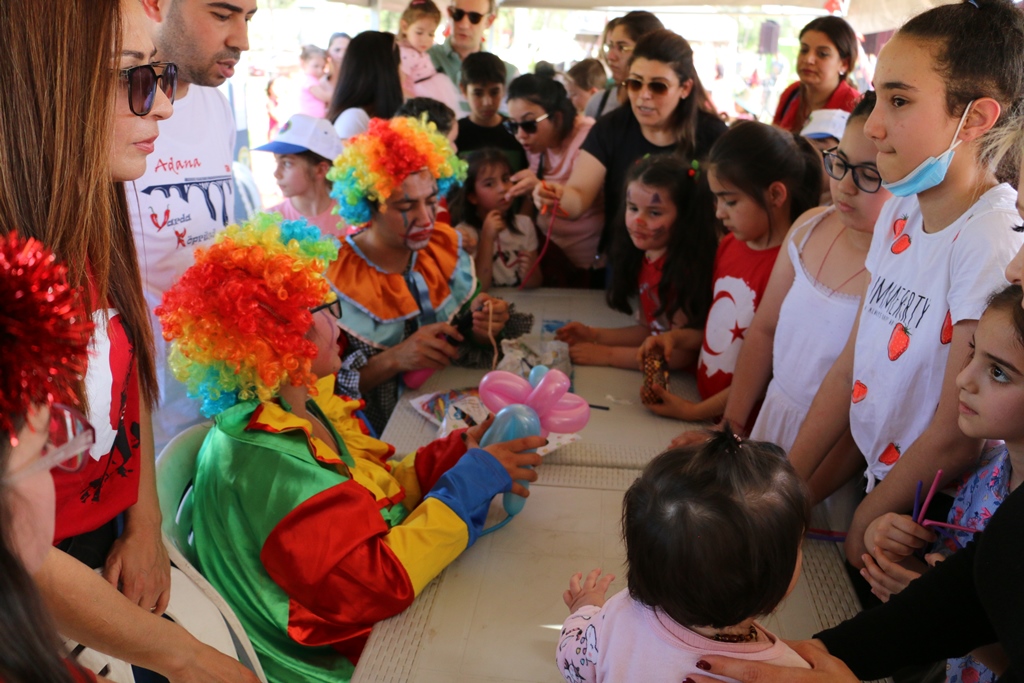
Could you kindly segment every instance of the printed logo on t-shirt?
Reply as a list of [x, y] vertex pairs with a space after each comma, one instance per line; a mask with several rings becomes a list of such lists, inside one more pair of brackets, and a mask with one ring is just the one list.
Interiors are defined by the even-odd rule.
[[[194, 178], [185, 178], [171, 183], [151, 185], [141, 190], [142, 194], [157, 199], [162, 196], [166, 200], [171, 200], [174, 196], [188, 204], [196, 192], [202, 198], [211, 220], [218, 221], [225, 227], [228, 223], [228, 197], [233, 196], [233, 180], [230, 174], [224, 175]], [[167, 227], [172, 227], [176, 238], [176, 248], [186, 248], [213, 239], [217, 231], [208, 231], [197, 234], [189, 235], [188, 225], [193, 219], [191, 211], [186, 210], [177, 215], [172, 215], [171, 204], [166, 202], [162, 214], [155, 210], [152, 205], [148, 206], [150, 213], [149, 218], [157, 233]], [[178, 167], [164, 168], [166, 162], [160, 161], [155, 170], [170, 170], [176, 174]], [[173, 162], [177, 164], [193, 162]], [[195, 164], [201, 163], [196, 159]]]
[[887, 353], [889, 361], [896, 361], [908, 350], [914, 333], [919, 327], [925, 315], [931, 306], [931, 302], [928, 297], [887, 278], [877, 277], [871, 284], [869, 292], [864, 304], [864, 312], [883, 322], [888, 327], [892, 327], [887, 345]]
[[700, 362], [706, 367], [709, 378], [717, 372], [732, 373], [746, 332], [755, 313], [756, 293], [743, 279], [727, 276], [716, 280], [714, 298], [708, 315]]

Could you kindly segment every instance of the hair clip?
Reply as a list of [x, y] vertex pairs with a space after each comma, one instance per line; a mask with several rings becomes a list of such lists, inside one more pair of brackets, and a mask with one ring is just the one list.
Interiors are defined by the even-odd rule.
[[980, 9], [980, 6], [977, 0], [966, 0], [967, 3], [972, 5], [978, 9]]
[[700, 166], [697, 160], [693, 160], [690, 165], [691, 167], [688, 173], [689, 176], [695, 179], [699, 176]]
[[738, 444], [742, 445], [743, 441], [739, 434], [735, 433], [732, 434], [732, 435], [736, 442]]

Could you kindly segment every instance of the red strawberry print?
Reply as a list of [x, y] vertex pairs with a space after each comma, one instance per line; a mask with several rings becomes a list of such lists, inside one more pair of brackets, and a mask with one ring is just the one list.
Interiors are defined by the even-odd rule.
[[856, 404], [863, 400], [866, 396], [869, 388], [858, 379], [854, 384], [852, 392], [852, 402]]
[[905, 251], [911, 244], [911, 239], [909, 235], [902, 235], [893, 242], [891, 249], [892, 253], [899, 254]]
[[953, 326], [951, 320], [951, 312], [947, 311], [940, 333], [940, 343], [944, 345], [948, 344], [951, 342], [953, 334]]
[[900, 236], [903, 232], [906, 226], [908, 216], [905, 214], [898, 219], [894, 222], [893, 227], [893, 237], [896, 238]]
[[888, 356], [891, 361], [897, 360], [909, 347], [910, 335], [909, 330], [901, 323], [897, 323], [890, 337], [888, 344]]
[[879, 459], [882, 464], [888, 465], [892, 465], [899, 459], [901, 452], [899, 446], [891, 442], [883, 451]]

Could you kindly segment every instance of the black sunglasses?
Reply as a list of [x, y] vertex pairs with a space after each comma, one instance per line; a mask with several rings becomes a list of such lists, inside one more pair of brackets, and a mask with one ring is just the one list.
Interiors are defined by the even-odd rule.
[[310, 309], [311, 314], [315, 314], [322, 310], [328, 310], [335, 319], [342, 319], [342, 309], [340, 299], [336, 299], [333, 301], [325, 303]]
[[520, 128], [527, 134], [531, 135], [536, 133], [538, 128], [538, 123], [548, 118], [550, 116], [547, 113], [535, 119], [518, 122], [510, 119], [505, 120], [503, 123], [507, 131], [515, 136]]
[[177, 81], [177, 64], [166, 62], [155, 62], [120, 70], [121, 78], [128, 83], [128, 97], [130, 109], [135, 116], [147, 116], [154, 106], [158, 84], [170, 102], [174, 103]]
[[876, 193], [881, 187], [882, 179], [874, 165], [852, 165], [835, 153], [836, 147], [823, 153], [824, 166], [827, 174], [832, 178], [838, 181], [842, 180], [848, 172], [852, 172], [854, 185], [863, 192], [871, 194]]
[[448, 11], [449, 16], [457, 23], [467, 16], [472, 24], [475, 25], [479, 24], [486, 15], [476, 12], [469, 12], [449, 6]]
[[665, 95], [669, 89], [669, 84], [661, 81], [650, 81], [646, 83], [640, 79], [631, 78], [624, 80], [624, 84], [629, 91], [635, 93], [641, 92], [645, 85], [650, 91], [652, 95], [658, 96]]

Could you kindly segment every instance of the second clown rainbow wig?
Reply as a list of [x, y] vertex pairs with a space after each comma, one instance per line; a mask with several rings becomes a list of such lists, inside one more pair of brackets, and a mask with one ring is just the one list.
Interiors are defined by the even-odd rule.
[[394, 191], [399, 188], [408, 176], [421, 170], [427, 170], [437, 181], [439, 197], [445, 197], [451, 189], [465, 178], [466, 164], [456, 156], [446, 138], [438, 133], [435, 124], [406, 117], [397, 117], [390, 119], [371, 119], [368, 132], [352, 137], [346, 142], [344, 151], [328, 174], [328, 178], [333, 181], [332, 197], [338, 201], [340, 215], [349, 225], [360, 226], [370, 223], [374, 207], [382, 207]]
[[203, 400], [202, 412], [209, 418], [241, 401], [273, 399], [284, 382], [311, 387], [317, 379], [309, 370], [318, 350], [316, 344], [305, 337], [314, 323], [310, 309], [336, 298], [322, 274], [329, 262], [337, 258], [338, 241], [322, 237], [319, 229], [301, 220], [284, 222], [279, 214], [257, 214], [249, 223], [231, 226], [217, 237], [213, 247], [195, 250], [195, 262], [167, 292], [156, 312], [162, 323], [164, 338], [171, 343], [169, 363], [176, 377], [187, 385], [189, 396]]

